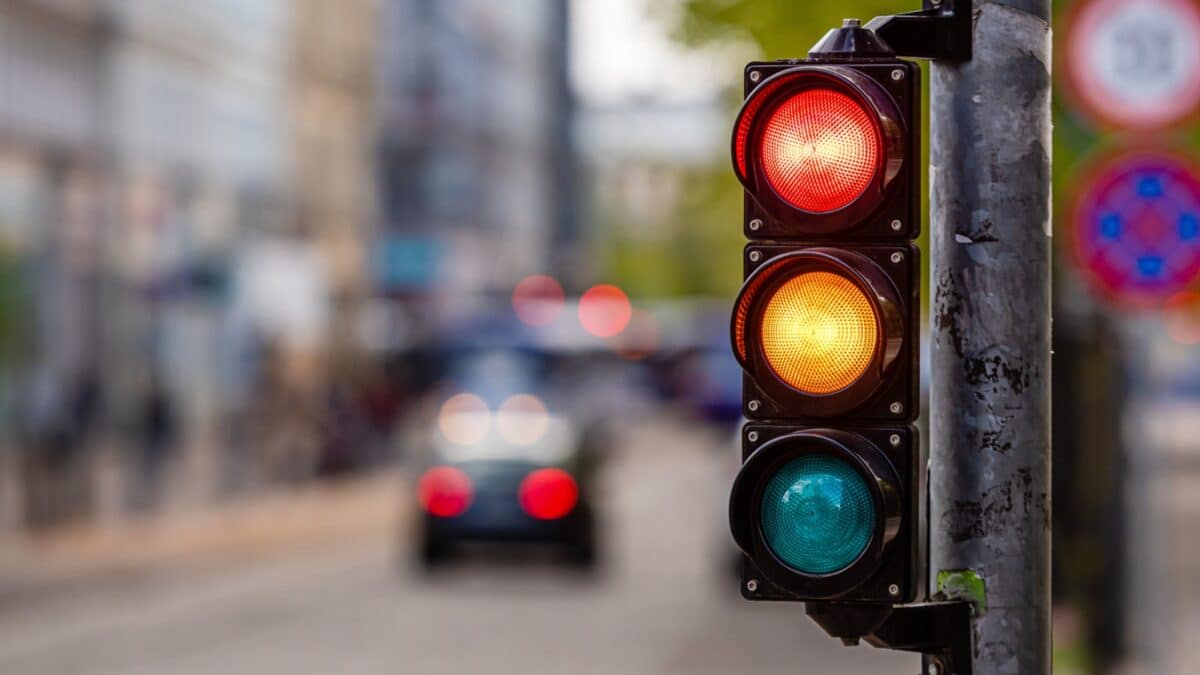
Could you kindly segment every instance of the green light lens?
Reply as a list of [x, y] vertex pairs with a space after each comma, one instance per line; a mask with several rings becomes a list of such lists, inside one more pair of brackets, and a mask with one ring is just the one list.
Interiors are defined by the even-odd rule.
[[774, 554], [792, 568], [807, 574], [827, 574], [846, 568], [860, 556], [869, 543], [875, 530], [876, 510], [868, 484], [860, 473], [845, 461], [824, 455], [810, 455], [791, 460], [771, 478], [764, 493], [761, 508], [762, 530], [767, 543]]

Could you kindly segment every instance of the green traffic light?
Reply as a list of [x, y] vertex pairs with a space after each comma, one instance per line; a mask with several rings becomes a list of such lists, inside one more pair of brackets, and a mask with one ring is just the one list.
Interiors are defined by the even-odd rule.
[[870, 490], [862, 474], [845, 461], [824, 455], [809, 455], [789, 461], [767, 483], [761, 506], [762, 531], [768, 545], [777, 557], [795, 570], [808, 574], [828, 574], [844, 569], [857, 560], [870, 542], [876, 528], [877, 514]]

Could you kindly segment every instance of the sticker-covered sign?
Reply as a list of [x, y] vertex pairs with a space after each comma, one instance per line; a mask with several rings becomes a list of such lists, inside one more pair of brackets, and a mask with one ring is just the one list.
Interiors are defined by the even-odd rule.
[[1067, 44], [1065, 55], [1071, 98], [1088, 116], [1108, 126], [1148, 129], [1174, 125], [1197, 113], [1200, 108], [1200, 4], [1192, 0], [1087, 0], [1077, 7], [1068, 24], [1065, 36]]
[[1188, 160], [1169, 154], [1140, 152], [1118, 156], [1104, 163], [1083, 182], [1076, 204], [1072, 230], [1075, 256], [1082, 272], [1101, 295], [1123, 306], [1158, 306], [1174, 294], [1189, 287], [1200, 277], [1200, 171]]

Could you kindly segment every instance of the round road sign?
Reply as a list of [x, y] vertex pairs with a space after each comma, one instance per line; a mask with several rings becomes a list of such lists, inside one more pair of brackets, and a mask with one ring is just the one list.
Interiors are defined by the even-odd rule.
[[1094, 288], [1111, 300], [1126, 306], [1157, 306], [1173, 294], [1185, 289], [1200, 276], [1200, 171], [1189, 161], [1170, 153], [1138, 153], [1121, 155], [1101, 164], [1082, 184], [1075, 208], [1072, 228], [1076, 260]]
[[1066, 67], [1072, 98], [1089, 116], [1105, 125], [1138, 129], [1150, 129], [1177, 124], [1195, 114], [1200, 106], [1200, 8], [1194, 0], [1090, 0], [1077, 7], [1068, 23], [1066, 34]]

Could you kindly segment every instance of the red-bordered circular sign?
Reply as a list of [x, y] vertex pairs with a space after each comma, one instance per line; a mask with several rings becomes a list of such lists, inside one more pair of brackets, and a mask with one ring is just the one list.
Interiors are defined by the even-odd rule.
[[1145, 130], [1175, 125], [1195, 115], [1200, 108], [1200, 5], [1194, 0], [1088, 0], [1076, 6], [1067, 24], [1065, 58], [1070, 98], [1087, 115], [1103, 125]]
[[1080, 182], [1080, 192], [1075, 203], [1072, 226], [1075, 260], [1094, 289], [1109, 300], [1126, 307], [1156, 307], [1171, 296], [1193, 284], [1200, 275], [1200, 169], [1187, 158], [1163, 152], [1132, 152], [1113, 157], [1101, 163]]

